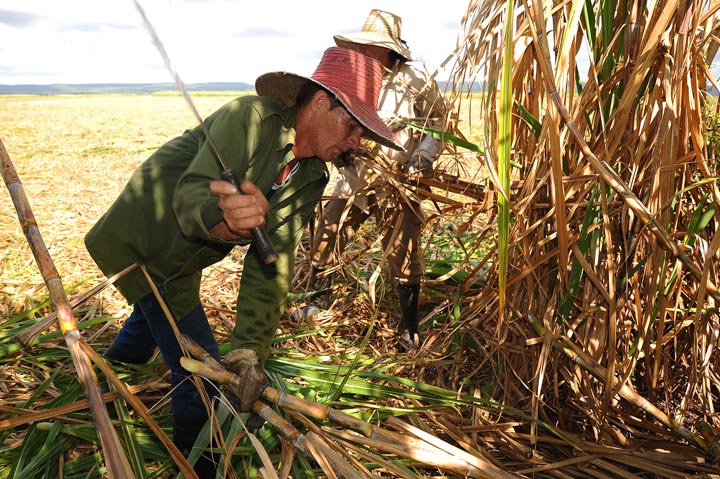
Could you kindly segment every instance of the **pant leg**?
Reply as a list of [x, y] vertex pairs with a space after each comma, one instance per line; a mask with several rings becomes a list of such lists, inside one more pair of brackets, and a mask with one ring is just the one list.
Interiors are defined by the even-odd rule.
[[[171, 371], [171, 408], [173, 415], [173, 441], [184, 455], [188, 456], [200, 432], [208, 419], [208, 412], [201, 395], [190, 375], [180, 364], [182, 352], [173, 330], [155, 295], [148, 295], [138, 303], [145, 317], [152, 336], [162, 352], [165, 361]], [[219, 350], [202, 305], [199, 304], [193, 311], [176, 323], [181, 334], [186, 334], [216, 359], [220, 360]], [[200, 479], [214, 478], [216, 474], [216, 461], [211, 454], [204, 454], [196, 461], [194, 469]], [[210, 381], [200, 379], [210, 402], [218, 394], [217, 389]]]
[[133, 306], [133, 311], [127, 319], [115, 338], [111, 347], [112, 351], [112, 358], [128, 363], [135, 364], [144, 364], [151, 358], [157, 345], [152, 335], [148, 324], [139, 303]]
[[[188, 421], [204, 423], [207, 418], [207, 412], [202, 402], [200, 395], [193, 382], [188, 379], [190, 375], [180, 364], [180, 359], [183, 355], [172, 328], [155, 296], [150, 294], [138, 302], [154, 340], [161, 350], [164, 360], [171, 370], [172, 404], [172, 412], [176, 418], [182, 418]], [[180, 332], [189, 336], [219, 361], [219, 350], [206, 316], [202, 305], [198, 305], [193, 311], [176, 323]], [[211, 398], [216, 395], [215, 388], [208, 382], [204, 380], [205, 388]]]
[[419, 203], [403, 201], [398, 210], [385, 208], [378, 211], [378, 222], [392, 220], [388, 230], [382, 239], [383, 248], [388, 252], [387, 260], [391, 275], [397, 279], [399, 284], [408, 285], [415, 285], [420, 283], [424, 269], [423, 261], [421, 254], [420, 236], [424, 218]]

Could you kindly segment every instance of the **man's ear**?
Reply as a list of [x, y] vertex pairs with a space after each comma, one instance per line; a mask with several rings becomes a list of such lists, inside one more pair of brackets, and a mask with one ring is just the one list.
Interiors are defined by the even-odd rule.
[[328, 93], [322, 90], [318, 90], [313, 96], [311, 103], [314, 111], [323, 111], [329, 109], [329, 98]]

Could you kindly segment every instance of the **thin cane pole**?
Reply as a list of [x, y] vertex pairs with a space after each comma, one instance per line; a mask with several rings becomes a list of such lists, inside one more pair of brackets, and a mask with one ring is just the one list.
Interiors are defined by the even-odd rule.
[[107, 466], [108, 477], [112, 479], [135, 478], [134, 473], [126, 456], [111, 422], [99, 389], [98, 381], [89, 359], [80, 346], [80, 334], [60, 277], [40, 233], [30, 206], [14, 166], [1, 140], [0, 143], [0, 171], [14, 203], [20, 223], [57, 311], [57, 318], [80, 382], [88, 399], [89, 407], [95, 423]]

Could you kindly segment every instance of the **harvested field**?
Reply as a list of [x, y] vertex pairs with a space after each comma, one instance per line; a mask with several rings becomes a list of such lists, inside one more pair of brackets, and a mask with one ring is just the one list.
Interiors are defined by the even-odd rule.
[[[357, 241], [346, 252], [333, 310], [305, 324], [295, 324], [282, 318], [275, 353], [268, 364], [272, 383], [289, 389], [291, 393], [342, 407], [375, 424], [394, 424], [394, 415], [507, 471], [508, 477], [691, 477], [718, 478], [716, 465], [696, 448], [683, 443], [650, 419], [635, 415], [609, 416], [607, 422], [628, 435], [615, 434], [616, 442], [594, 444], [581, 431], [588, 419], [578, 415], [576, 425], [544, 423], [531, 434], [533, 422], [525, 412], [494, 401], [494, 394], [519, 397], [528, 391], [512, 387], [513, 374], [488, 365], [501, 363], [492, 334], [465, 326], [476, 317], [460, 317], [460, 308], [470, 304], [480, 285], [464, 284], [461, 278], [474, 277], [482, 284], [484, 265], [477, 262], [486, 252], [476, 252], [465, 265], [458, 235], [487, 231], [484, 214], [466, 223], [462, 207], [450, 208], [439, 196], [477, 205], [482, 196], [444, 193], [437, 187], [438, 202], [424, 201], [428, 219], [426, 257], [429, 272], [421, 299], [425, 322], [421, 354], [396, 355], [394, 330], [399, 315], [392, 285], [376, 271], [382, 254], [371, 221], [362, 227]], [[134, 169], [161, 144], [194, 124], [194, 119], [178, 95], [106, 96], [0, 97], [0, 117], [5, 128], [0, 137], [17, 170], [43, 237], [71, 299], [99, 284], [104, 279], [82, 246], [84, 234], [115, 198]], [[45, 285], [22, 232], [7, 189], [0, 192], [0, 226], [4, 232], [0, 254], [0, 435], [0, 471], [32, 445], [23, 441], [37, 430], [19, 420], [82, 398], [62, 338], [48, 330], [34, 347], [23, 353], [13, 335], [50, 312]], [[76, 413], [60, 412], [41, 426], [72, 425], [61, 437], [60, 452], [47, 458], [67, 478], [101, 477], [102, 464], [89, 413], [82, 409]], [[241, 250], [206, 271], [202, 297], [220, 343], [225, 343], [233, 324], [238, 279], [243, 267]], [[109, 287], [75, 310], [83, 335], [97, 352], [103, 352], [128, 313], [126, 303]], [[156, 360], [143, 369], [117, 368], [162, 427], [168, 429], [168, 377], [162, 361]], [[131, 412], [150, 477], [175, 477], [177, 472], [164, 449]], [[456, 473], [387, 455], [392, 464], [373, 467], [377, 477], [462, 477]], [[463, 180], [483, 184], [475, 155], [460, 153], [442, 160], [443, 168]], [[198, 108], [205, 116], [235, 96], [195, 95]], [[307, 277], [307, 242], [301, 245], [294, 292], [302, 293]], [[280, 460], [276, 436], [264, 428], [258, 434], [274, 462]], [[256, 454], [249, 447], [236, 457], [240, 465], [257, 474]], [[321, 477], [319, 469], [305, 461], [292, 477]], [[481, 131], [466, 109], [463, 124], [474, 141]], [[523, 348], [505, 344], [515, 354], [528, 354], [537, 343], [534, 337]], [[470, 231], [454, 232], [455, 224], [467, 225]], [[290, 299], [291, 307], [303, 299], [298, 294]], [[10, 420], [22, 422], [17, 426], [8, 426]]]

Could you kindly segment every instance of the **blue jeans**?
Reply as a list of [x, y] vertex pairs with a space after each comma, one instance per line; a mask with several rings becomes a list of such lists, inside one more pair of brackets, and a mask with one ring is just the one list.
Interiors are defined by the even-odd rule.
[[[115, 339], [114, 344], [122, 354], [122, 361], [139, 364], [147, 362], [153, 355], [155, 347], [159, 347], [165, 361], [171, 371], [171, 407], [174, 418], [174, 441], [181, 450], [189, 444], [190, 448], [196, 437], [208, 418], [207, 410], [196, 387], [189, 374], [180, 364], [180, 359], [183, 355], [174, 333], [156, 297], [152, 293], [134, 304], [133, 312], [128, 318]], [[198, 305], [193, 311], [176, 323], [180, 332], [190, 337], [216, 359], [220, 360], [219, 350], [202, 305]], [[218, 395], [217, 390], [212, 383], [203, 379], [203, 383], [210, 399]], [[165, 299], [164, 293], [161, 289], [161, 296]]]

